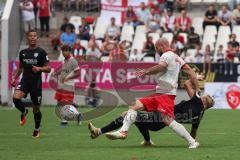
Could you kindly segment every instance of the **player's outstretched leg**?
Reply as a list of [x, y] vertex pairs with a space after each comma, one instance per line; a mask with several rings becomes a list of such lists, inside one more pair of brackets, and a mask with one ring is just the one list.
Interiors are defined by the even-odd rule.
[[23, 126], [26, 122], [26, 117], [28, 113], [28, 111], [25, 107], [21, 100], [21, 98], [23, 98], [25, 94], [25, 93], [19, 90], [15, 90], [13, 97], [13, 102], [16, 108], [21, 112], [20, 125]]
[[112, 140], [121, 139], [126, 139], [128, 134], [128, 131], [131, 125], [136, 121], [137, 113], [135, 110], [131, 109], [129, 109], [125, 117], [124, 116], [123, 125], [120, 130], [114, 132], [108, 133], [107, 132], [106, 137]]
[[110, 132], [114, 130], [119, 129], [123, 124], [123, 118], [124, 120], [123, 116], [121, 116], [117, 118], [116, 119], [105, 126], [101, 128], [97, 128], [90, 122], [88, 125], [89, 131], [90, 129], [90, 134], [91, 134], [90, 136], [92, 139], [96, 139], [99, 135], [106, 134], [104, 133]]
[[181, 124], [177, 122], [167, 115], [164, 115], [163, 119], [164, 123], [170, 127], [176, 134], [188, 141], [189, 144], [189, 148], [192, 149], [197, 148], [199, 147], [199, 143], [195, 141], [189, 133], [182, 124]]
[[40, 110], [39, 106], [34, 106], [33, 109], [34, 118], [35, 124], [35, 128], [32, 135], [33, 138], [38, 138], [40, 135], [40, 128], [42, 115]]

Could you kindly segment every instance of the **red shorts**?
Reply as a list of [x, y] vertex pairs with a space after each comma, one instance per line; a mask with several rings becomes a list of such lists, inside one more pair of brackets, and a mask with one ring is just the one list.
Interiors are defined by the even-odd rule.
[[162, 113], [163, 115], [167, 115], [173, 118], [174, 118], [174, 101], [176, 96], [174, 95], [165, 95], [160, 93], [156, 93], [139, 99], [139, 100], [144, 106], [145, 110], [149, 112], [158, 111]]
[[69, 102], [73, 103], [74, 96], [74, 92], [64, 90], [60, 89], [58, 89], [55, 94], [55, 97], [54, 98], [59, 102]]

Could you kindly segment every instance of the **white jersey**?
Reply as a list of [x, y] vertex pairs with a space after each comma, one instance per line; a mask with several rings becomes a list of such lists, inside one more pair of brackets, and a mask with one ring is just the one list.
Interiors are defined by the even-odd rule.
[[178, 81], [179, 73], [182, 67], [185, 63], [183, 59], [178, 56], [178, 55], [171, 51], [166, 51], [168, 52], [163, 53], [161, 57], [160, 58], [160, 62], [165, 62], [168, 64], [167, 69], [166, 71], [159, 74], [158, 75], [158, 84], [156, 88], [156, 92], [159, 93], [161, 93], [169, 95], [176, 95], [178, 85]]
[[68, 60], [65, 60], [63, 66], [62, 64], [61, 72], [59, 76], [58, 90], [59, 89], [63, 89], [67, 91], [74, 91], [74, 81], [73, 79], [66, 81], [68, 82], [61, 83], [61, 80], [67, 77], [72, 75], [74, 72], [75, 71], [79, 70], [81, 68], [79, 68], [77, 60], [71, 56]]

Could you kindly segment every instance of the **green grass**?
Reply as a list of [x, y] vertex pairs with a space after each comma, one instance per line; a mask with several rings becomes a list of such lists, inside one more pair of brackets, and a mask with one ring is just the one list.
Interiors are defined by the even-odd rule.
[[[43, 117], [41, 137], [38, 139], [33, 139], [31, 135], [33, 127], [33, 118], [32, 114], [29, 114], [27, 124], [23, 127], [18, 126], [19, 116], [19, 112], [16, 110], [2, 109], [0, 106], [0, 115], [1, 119], [0, 126], [0, 160], [65, 160], [95, 160], [93, 159], [102, 160], [138, 160], [142, 159], [147, 160], [167, 159], [172, 160], [236, 160], [240, 159], [240, 130], [239, 119], [240, 113], [239, 111], [221, 110], [211, 110], [206, 113], [199, 129], [198, 139], [201, 143], [201, 147], [195, 150], [189, 150], [185, 141], [174, 134], [168, 129], [166, 128], [159, 132], [151, 133], [152, 139], [157, 145], [156, 147], [150, 147], [144, 148], [139, 145], [142, 139], [141, 135], [137, 131], [135, 126], [131, 128], [128, 139], [125, 140], [111, 141], [102, 136], [95, 140], [90, 139], [87, 127], [87, 123], [85, 122], [80, 126], [76, 126], [75, 123], [71, 123], [68, 127], [64, 128], [59, 127], [59, 122], [54, 113], [54, 108], [48, 107], [42, 108]], [[119, 108], [106, 115], [93, 121], [98, 127], [109, 122], [125, 109], [123, 108]], [[185, 126], [189, 129], [189, 124]]]

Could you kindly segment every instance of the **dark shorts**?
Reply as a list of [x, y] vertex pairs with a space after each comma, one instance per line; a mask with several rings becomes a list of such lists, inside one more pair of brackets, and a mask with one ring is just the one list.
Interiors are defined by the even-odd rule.
[[138, 111], [137, 118], [135, 124], [138, 127], [142, 127], [140, 128], [144, 127], [146, 129], [153, 131], [157, 131], [162, 129], [166, 126], [162, 120], [161, 113], [159, 112], [146, 112]]
[[31, 82], [22, 79], [16, 88], [16, 90], [19, 90], [25, 93], [25, 98], [28, 94], [29, 93], [31, 98], [31, 102], [32, 101], [34, 105], [39, 106], [41, 105], [42, 97], [42, 84], [41, 80], [35, 81], [29, 81]]

